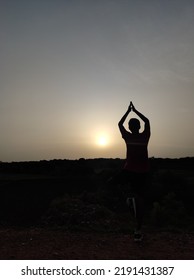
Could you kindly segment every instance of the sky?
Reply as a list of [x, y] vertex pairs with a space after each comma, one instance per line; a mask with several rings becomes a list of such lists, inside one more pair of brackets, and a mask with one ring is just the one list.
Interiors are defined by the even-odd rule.
[[[148, 149], [150, 157], [176, 158], [194, 156], [194, 31], [194, 1], [184, 0], [88, 0], [0, 0], [0, 140], [0, 161], [29, 161], [57, 159], [103, 158], [125, 158], [125, 144], [118, 129], [118, 123], [132, 100], [137, 110], [149, 118], [151, 126], [151, 136]], [[126, 129], [129, 117], [136, 117], [132, 112], [126, 121]]]

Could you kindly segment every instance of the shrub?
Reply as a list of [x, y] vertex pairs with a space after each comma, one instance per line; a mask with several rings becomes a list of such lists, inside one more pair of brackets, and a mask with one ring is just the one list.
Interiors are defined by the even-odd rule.
[[177, 199], [175, 194], [171, 192], [172, 193], [169, 193], [165, 196], [164, 197], [161, 202], [155, 202], [153, 203], [153, 207], [151, 213], [151, 220], [154, 225], [161, 226], [183, 226], [186, 224], [188, 216], [187, 215], [183, 202]]

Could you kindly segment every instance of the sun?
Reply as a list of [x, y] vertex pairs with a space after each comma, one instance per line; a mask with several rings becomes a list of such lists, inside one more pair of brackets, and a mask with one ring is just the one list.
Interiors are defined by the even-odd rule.
[[102, 147], [104, 147], [108, 145], [108, 140], [106, 136], [105, 135], [102, 135], [98, 136], [97, 140], [97, 144]]

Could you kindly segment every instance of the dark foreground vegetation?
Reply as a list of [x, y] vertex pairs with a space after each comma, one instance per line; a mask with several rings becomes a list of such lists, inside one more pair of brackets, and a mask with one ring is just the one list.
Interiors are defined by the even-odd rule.
[[[61, 227], [69, 231], [117, 232], [128, 232], [132, 228], [127, 207], [125, 202], [126, 198], [121, 191], [111, 189], [107, 189], [107, 180], [113, 175], [120, 170], [123, 164], [123, 160], [119, 159], [80, 159], [78, 160], [57, 160], [33, 162], [24, 162], [0, 163], [0, 224], [3, 226], [27, 226], [38, 225], [44, 227]], [[170, 159], [162, 159], [150, 158], [151, 170], [151, 182], [147, 198], [148, 205], [146, 209], [145, 218], [145, 225], [154, 227], [177, 228], [187, 228], [187, 230], [194, 230], [194, 158]]]
[[117, 159], [101, 159], [57, 160], [34, 162], [26, 162], [0, 163], [0, 259], [101, 259], [193, 259], [194, 251], [194, 203], [194, 158], [172, 159], [159, 159], [151, 158], [151, 175], [150, 186], [147, 192], [147, 205], [145, 213], [144, 238], [140, 246], [133, 242], [133, 219], [126, 205], [126, 196], [123, 191], [123, 187], [119, 189], [107, 188], [107, 180], [121, 169], [123, 165], [123, 160]]

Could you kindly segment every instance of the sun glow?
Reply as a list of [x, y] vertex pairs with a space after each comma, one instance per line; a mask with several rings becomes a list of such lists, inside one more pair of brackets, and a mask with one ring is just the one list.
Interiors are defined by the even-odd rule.
[[97, 144], [102, 147], [103, 147], [108, 145], [108, 140], [106, 136], [104, 135], [99, 135], [101, 136], [97, 137]]

